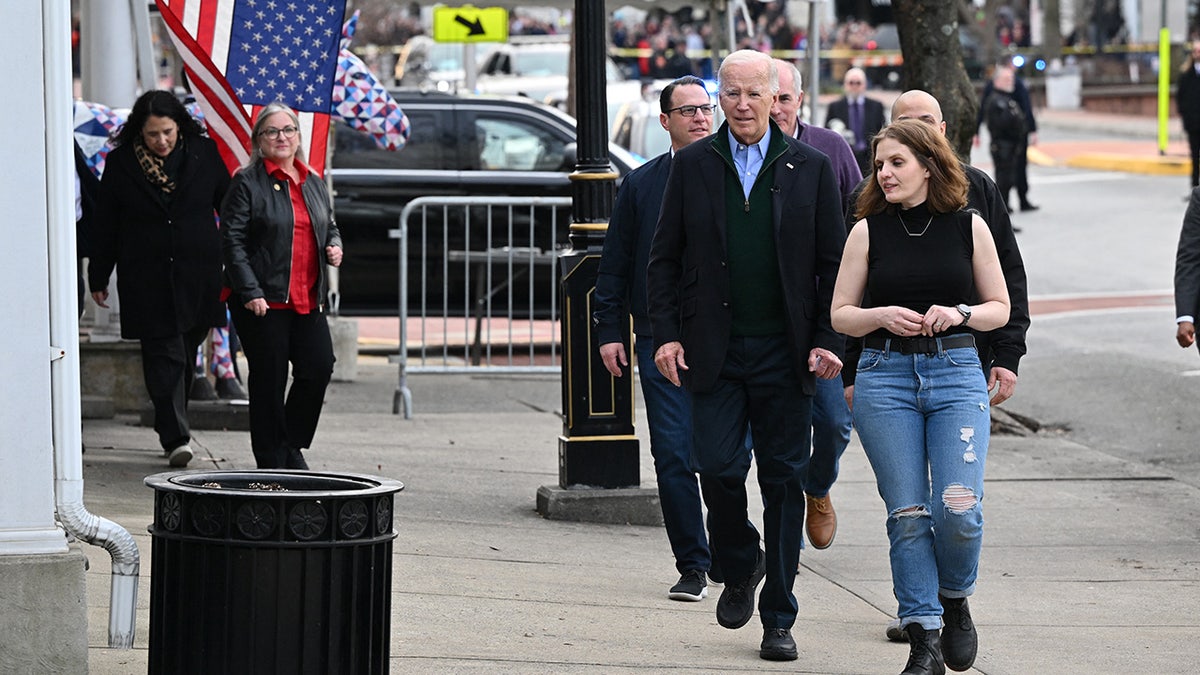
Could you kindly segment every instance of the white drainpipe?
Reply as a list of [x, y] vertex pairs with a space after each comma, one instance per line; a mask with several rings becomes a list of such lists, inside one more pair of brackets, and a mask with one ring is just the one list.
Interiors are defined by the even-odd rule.
[[129, 532], [114, 522], [89, 513], [82, 503], [83, 491], [78, 318], [74, 218], [74, 178], [66, 166], [72, 166], [72, 105], [68, 37], [70, 33], [69, 1], [53, 0], [43, 4], [43, 26], [47, 169], [47, 218], [49, 262], [52, 422], [55, 457], [55, 490], [58, 519], [69, 532], [82, 541], [104, 547], [113, 559], [109, 621], [109, 647], [129, 649], [133, 646], [140, 555], [136, 544]]

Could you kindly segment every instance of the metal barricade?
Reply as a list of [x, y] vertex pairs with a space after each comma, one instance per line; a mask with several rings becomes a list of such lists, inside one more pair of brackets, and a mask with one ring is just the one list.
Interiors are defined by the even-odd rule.
[[[558, 372], [560, 368], [560, 336], [557, 261], [561, 227], [569, 226], [570, 197], [422, 197], [409, 202], [401, 213], [398, 229], [390, 230], [388, 236], [399, 241], [399, 350], [391, 359], [398, 364], [398, 382], [393, 398], [393, 414], [412, 415], [412, 394], [407, 382], [407, 373], [522, 372]], [[410, 275], [417, 283], [416, 289], [410, 286]]]

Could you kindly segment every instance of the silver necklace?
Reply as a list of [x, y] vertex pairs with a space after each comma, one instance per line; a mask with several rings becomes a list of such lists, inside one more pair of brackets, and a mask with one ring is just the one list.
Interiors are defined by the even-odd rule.
[[920, 237], [924, 235], [929, 228], [932, 221], [933, 216], [932, 214], [923, 229], [917, 233], [912, 232], [907, 226], [899, 210], [897, 210], [897, 215], [901, 222], [902, 226], [910, 237]]

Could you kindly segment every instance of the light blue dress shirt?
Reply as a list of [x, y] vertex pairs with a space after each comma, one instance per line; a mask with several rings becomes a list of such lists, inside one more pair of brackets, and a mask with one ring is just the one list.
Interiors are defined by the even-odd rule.
[[750, 146], [743, 145], [733, 136], [732, 131], [728, 131], [730, 147], [733, 151], [734, 165], [743, 188], [744, 198], [748, 200], [749, 195], [765, 160], [770, 141], [771, 130], [769, 126], [760, 141]]

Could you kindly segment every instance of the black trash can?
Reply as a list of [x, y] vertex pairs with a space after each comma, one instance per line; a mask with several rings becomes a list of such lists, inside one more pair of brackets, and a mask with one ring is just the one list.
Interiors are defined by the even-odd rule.
[[360, 474], [257, 470], [253, 471], [184, 471], [151, 475], [144, 482], [155, 491], [154, 523], [148, 528], [152, 538], [149, 661], [149, 674], [276, 674], [387, 673], [389, 656], [394, 495], [404, 488], [400, 481]]

